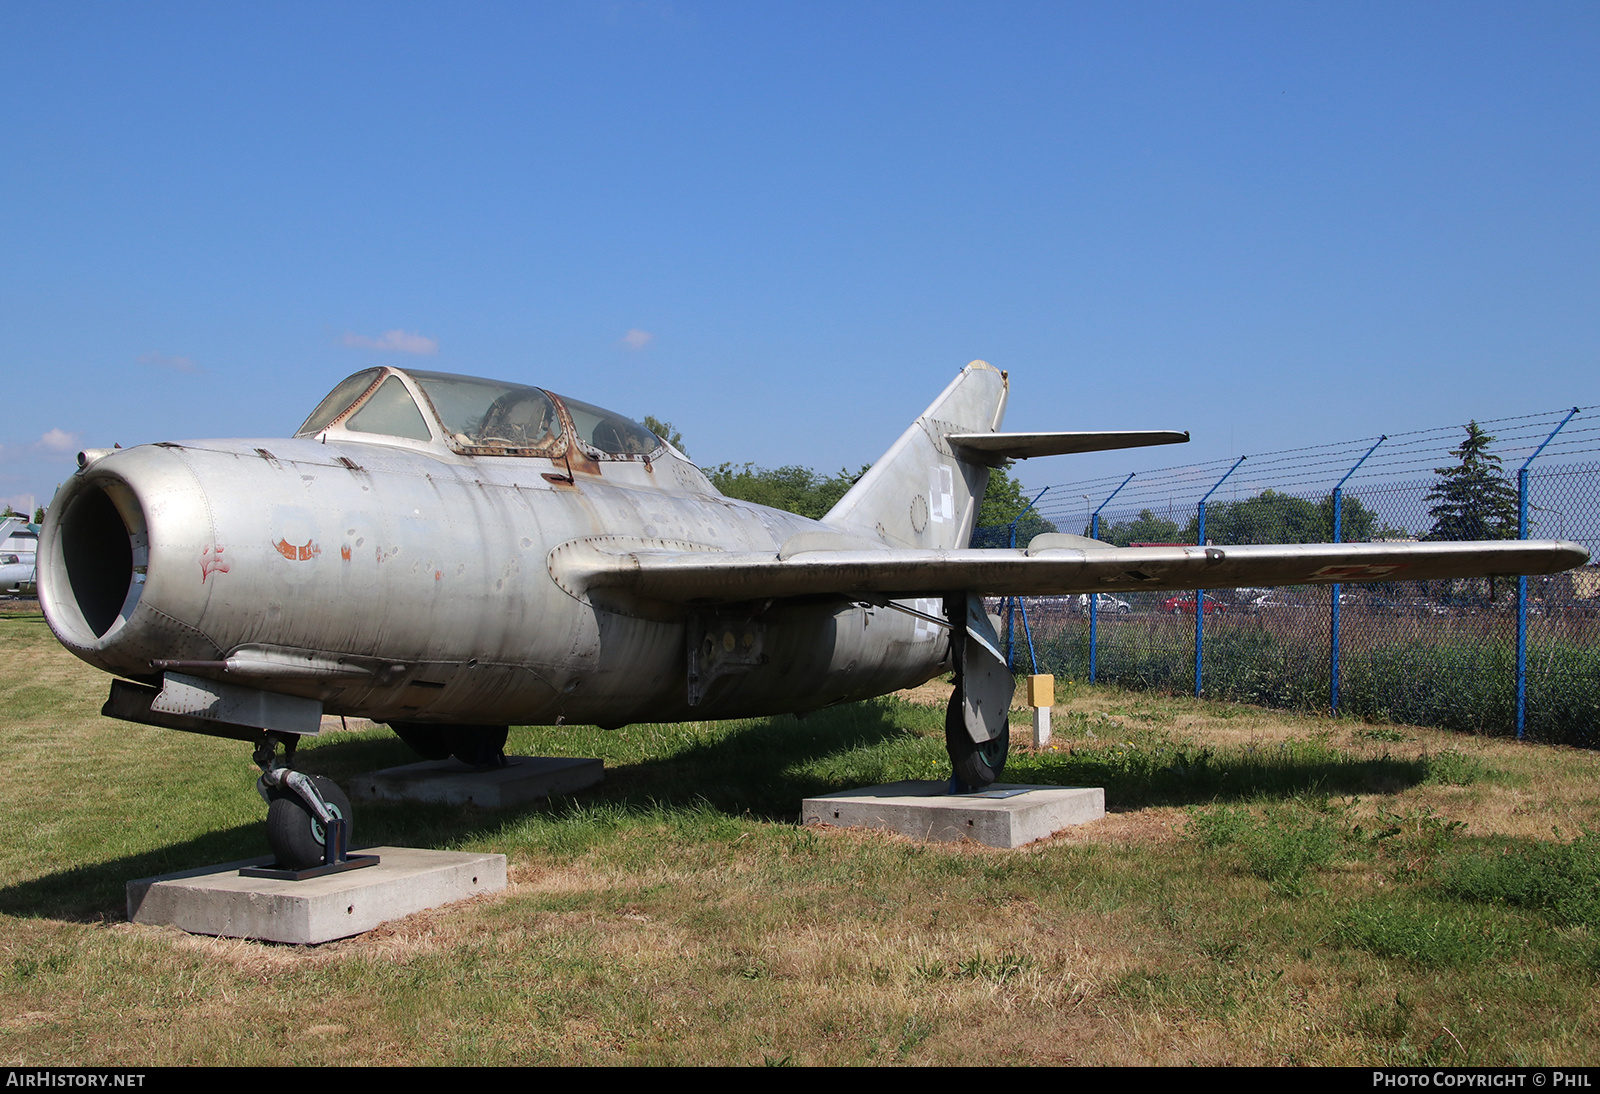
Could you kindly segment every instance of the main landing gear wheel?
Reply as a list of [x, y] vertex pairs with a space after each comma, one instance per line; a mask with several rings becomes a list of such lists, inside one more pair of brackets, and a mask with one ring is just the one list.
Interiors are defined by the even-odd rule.
[[505, 766], [504, 747], [508, 738], [508, 725], [435, 724], [410, 722], [391, 722], [390, 727], [403, 742], [425, 759], [442, 760], [452, 756], [475, 768]]
[[411, 749], [426, 760], [443, 760], [450, 757], [451, 751], [444, 739], [443, 726], [420, 723], [390, 722], [391, 730]]
[[[268, 792], [267, 834], [269, 844], [280, 868], [302, 870], [322, 865], [325, 857], [326, 830], [305, 801], [289, 787], [273, 787]], [[322, 776], [309, 776], [331, 813], [346, 820], [347, 842], [353, 829], [353, 812], [347, 796], [332, 780]]]
[[972, 740], [964, 722], [962, 689], [958, 686], [952, 694], [946, 717], [946, 745], [955, 779], [969, 788], [980, 789], [997, 781], [1003, 772], [1008, 757], [1010, 729], [1008, 724], [993, 738], [980, 744]]
[[509, 726], [457, 725], [450, 727], [445, 736], [452, 754], [464, 763], [477, 768], [506, 766], [504, 747], [508, 738]]

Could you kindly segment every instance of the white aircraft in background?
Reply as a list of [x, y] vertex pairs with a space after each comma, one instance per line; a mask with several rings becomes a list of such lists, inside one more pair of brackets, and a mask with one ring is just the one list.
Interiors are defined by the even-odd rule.
[[32, 587], [35, 580], [35, 557], [33, 533], [26, 531], [27, 521], [25, 517], [15, 516], [0, 519], [0, 594], [20, 592]]

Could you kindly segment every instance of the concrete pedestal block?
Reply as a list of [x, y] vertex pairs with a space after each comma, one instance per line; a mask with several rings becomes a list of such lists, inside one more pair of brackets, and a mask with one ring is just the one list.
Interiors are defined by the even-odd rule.
[[461, 853], [387, 846], [361, 849], [360, 853], [380, 855], [379, 865], [295, 882], [239, 876], [240, 867], [261, 865], [270, 860], [255, 859], [131, 881], [127, 885], [128, 916], [135, 923], [173, 926], [190, 933], [310, 945], [363, 933], [383, 923], [481, 894], [502, 891], [506, 885], [506, 857], [498, 854]]
[[909, 781], [861, 789], [843, 791], [803, 801], [802, 823], [883, 829], [924, 841], [959, 841], [966, 838], [993, 847], [1012, 848], [1049, 836], [1062, 829], [1104, 817], [1104, 789], [996, 784], [978, 793], [948, 794], [946, 783]]
[[486, 770], [475, 769], [458, 760], [425, 761], [359, 775], [351, 779], [349, 787], [352, 798], [367, 801], [396, 801], [464, 805], [492, 808], [515, 806], [553, 795], [573, 793], [603, 780], [603, 762], [594, 758], [510, 757], [508, 766]]

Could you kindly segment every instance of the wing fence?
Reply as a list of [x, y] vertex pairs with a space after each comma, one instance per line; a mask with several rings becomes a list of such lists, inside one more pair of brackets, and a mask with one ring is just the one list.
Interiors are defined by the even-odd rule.
[[[1596, 747], [1600, 741], [1600, 565], [1546, 577], [1213, 590], [1202, 594], [1165, 590], [1069, 597], [1010, 598], [1000, 605], [1013, 669], [1274, 706]], [[974, 546], [1024, 546], [1026, 537], [1050, 529], [1084, 534], [1118, 545], [1544, 538], [1574, 540], [1600, 556], [1600, 408], [1583, 407], [1146, 471], [1051, 486], [1015, 526], [977, 529]]]

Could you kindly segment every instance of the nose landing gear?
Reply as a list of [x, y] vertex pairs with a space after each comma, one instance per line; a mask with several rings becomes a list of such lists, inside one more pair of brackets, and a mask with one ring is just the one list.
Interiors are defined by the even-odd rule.
[[[297, 735], [266, 732], [253, 757], [262, 771], [256, 788], [268, 805], [267, 832], [269, 845], [276, 859], [274, 866], [243, 869], [245, 875], [283, 878], [294, 880], [378, 864], [378, 856], [348, 854], [353, 819], [350, 801], [336, 783], [323, 776], [307, 775], [291, 768]], [[282, 757], [277, 756], [280, 742], [285, 749]]]

